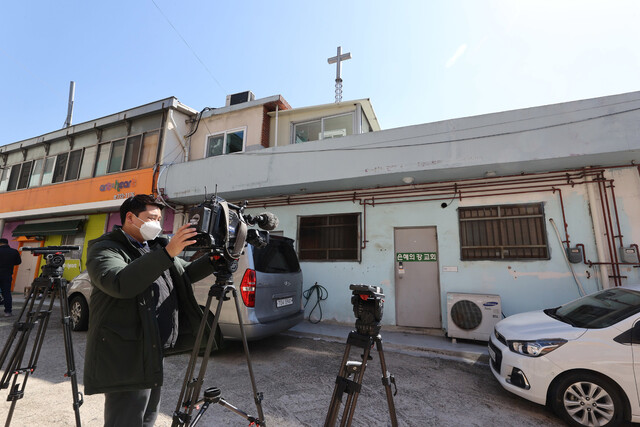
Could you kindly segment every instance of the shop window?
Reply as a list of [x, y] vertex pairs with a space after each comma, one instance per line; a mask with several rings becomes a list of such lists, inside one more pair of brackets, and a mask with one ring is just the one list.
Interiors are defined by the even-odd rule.
[[547, 241], [544, 214], [544, 207], [542, 203], [505, 205], [474, 207], [460, 207], [458, 211], [460, 233], [461, 255], [461, 260], [504, 260], [527, 259], [549, 259], [549, 253]]
[[304, 216], [298, 217], [298, 253], [300, 261], [360, 261], [360, 213], [355, 213], [315, 216]]
[[294, 137], [293, 143], [298, 143], [345, 136], [353, 134], [353, 113], [338, 115], [295, 124], [293, 133]]
[[210, 157], [225, 154], [244, 151], [245, 141], [245, 130], [231, 130], [233, 131], [228, 131], [218, 134], [207, 136], [206, 152], [205, 156]]

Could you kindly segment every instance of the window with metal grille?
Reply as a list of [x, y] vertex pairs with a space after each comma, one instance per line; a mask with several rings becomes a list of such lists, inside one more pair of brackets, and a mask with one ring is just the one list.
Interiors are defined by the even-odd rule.
[[355, 213], [345, 214], [314, 216], [304, 216], [298, 217], [298, 253], [300, 261], [360, 261], [360, 213]]
[[503, 260], [526, 259], [549, 259], [549, 254], [544, 215], [544, 207], [542, 203], [505, 205], [474, 207], [462, 207], [458, 209], [460, 233], [461, 255], [461, 260]]

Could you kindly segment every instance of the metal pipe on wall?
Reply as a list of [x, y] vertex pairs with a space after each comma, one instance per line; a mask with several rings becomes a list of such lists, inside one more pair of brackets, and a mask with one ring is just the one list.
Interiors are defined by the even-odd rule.
[[[604, 168], [583, 168], [570, 171], [550, 172], [543, 176], [539, 174], [524, 174], [493, 178], [475, 178], [457, 181], [440, 182], [427, 184], [413, 184], [409, 187], [391, 187], [354, 191], [350, 190], [319, 193], [312, 195], [270, 197], [252, 200], [252, 204], [268, 207], [326, 203], [333, 202], [358, 201], [362, 206], [437, 201], [450, 199], [452, 191], [461, 201], [463, 196], [467, 198], [513, 195], [541, 192], [558, 192], [567, 245], [570, 245], [568, 227], [561, 188], [567, 186], [586, 185], [590, 206], [595, 208], [595, 191], [592, 184], [596, 184], [600, 193], [600, 212], [603, 217], [597, 217], [598, 209], [592, 209], [595, 236], [598, 259], [605, 260], [602, 237], [605, 235], [611, 262], [591, 263], [589, 265], [599, 265], [603, 287], [608, 287], [609, 277], [606, 265], [611, 265], [615, 286], [621, 286], [620, 265], [615, 248], [614, 225], [610, 206], [612, 203], [615, 214], [615, 226], [620, 230], [620, 225], [612, 179], [604, 179]], [[363, 231], [362, 249], [366, 248], [366, 222]], [[607, 185], [611, 188], [613, 196], [610, 203], [607, 192]], [[601, 233], [600, 218], [605, 226], [605, 233]], [[628, 167], [637, 165], [619, 165], [610, 168]], [[363, 212], [364, 221], [366, 221], [366, 211]]]
[[[603, 238], [604, 234], [601, 227], [601, 221], [605, 220], [599, 215], [603, 213], [597, 209], [597, 204], [595, 190], [595, 185], [587, 185], [587, 192], [593, 227], [596, 246], [596, 252], [599, 260], [605, 260], [604, 243]], [[609, 273], [605, 264], [599, 266], [601, 286], [604, 289], [609, 288]], [[591, 177], [592, 182], [595, 183], [596, 177]], [[583, 248], [583, 255], [586, 257], [586, 254]]]

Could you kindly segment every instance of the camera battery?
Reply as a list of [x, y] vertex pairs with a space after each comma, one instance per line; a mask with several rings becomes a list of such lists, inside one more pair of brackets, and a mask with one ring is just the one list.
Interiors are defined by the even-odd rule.
[[199, 206], [192, 208], [189, 212], [189, 223], [196, 228], [197, 233], [208, 233], [211, 219], [211, 209], [205, 206]]

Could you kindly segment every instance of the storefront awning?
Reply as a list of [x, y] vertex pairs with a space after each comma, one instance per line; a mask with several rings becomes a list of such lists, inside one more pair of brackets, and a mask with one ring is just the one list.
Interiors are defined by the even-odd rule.
[[38, 223], [20, 224], [13, 230], [12, 234], [14, 237], [21, 236], [37, 236], [60, 235], [72, 235], [77, 233], [82, 228], [83, 220], [70, 220], [64, 221]]

